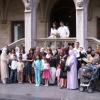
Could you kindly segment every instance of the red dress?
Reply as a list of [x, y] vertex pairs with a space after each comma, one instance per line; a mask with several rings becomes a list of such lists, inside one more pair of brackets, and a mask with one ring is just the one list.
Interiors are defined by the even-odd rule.
[[49, 80], [51, 76], [50, 73], [50, 65], [47, 63], [46, 62], [43, 66], [43, 70], [42, 77], [44, 79], [48, 79]]

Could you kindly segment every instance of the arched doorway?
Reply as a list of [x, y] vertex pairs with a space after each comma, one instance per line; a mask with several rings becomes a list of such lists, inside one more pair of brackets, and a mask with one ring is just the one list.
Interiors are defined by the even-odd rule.
[[53, 7], [50, 14], [50, 26], [52, 26], [52, 23], [56, 21], [57, 23], [57, 27], [59, 27], [59, 22], [62, 21], [66, 24], [64, 25], [68, 25], [70, 32], [70, 37], [75, 37], [76, 35], [76, 14], [75, 5], [73, 0], [58, 0]]

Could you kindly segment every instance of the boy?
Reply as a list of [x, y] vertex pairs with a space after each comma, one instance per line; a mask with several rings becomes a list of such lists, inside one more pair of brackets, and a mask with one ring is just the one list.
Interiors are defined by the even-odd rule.
[[14, 56], [11, 63], [11, 67], [10, 78], [10, 82], [12, 83], [16, 83], [17, 81], [17, 56], [15, 54]]

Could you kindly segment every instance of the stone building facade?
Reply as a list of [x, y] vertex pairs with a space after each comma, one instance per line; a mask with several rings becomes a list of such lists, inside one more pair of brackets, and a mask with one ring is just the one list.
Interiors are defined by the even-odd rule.
[[86, 44], [86, 38], [89, 37], [94, 37], [98, 39], [100, 39], [100, 27], [99, 29], [100, 21], [100, 0], [0, 0], [0, 47], [2, 47], [15, 41], [21, 38], [25, 37], [25, 44], [26, 50], [27, 52], [30, 47], [34, 47], [36, 44], [36, 39], [39, 38], [47, 38], [50, 32], [50, 28], [53, 22], [56, 21], [58, 24], [60, 20], [63, 20], [69, 27], [71, 34], [70, 38], [71, 37], [76, 37], [77, 41], [79, 41], [82, 46], [85, 46]]

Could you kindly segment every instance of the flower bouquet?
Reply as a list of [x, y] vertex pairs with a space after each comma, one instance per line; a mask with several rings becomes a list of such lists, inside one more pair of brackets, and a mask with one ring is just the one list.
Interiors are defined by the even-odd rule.
[[56, 38], [60, 38], [60, 34], [58, 33], [55, 34]]

